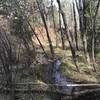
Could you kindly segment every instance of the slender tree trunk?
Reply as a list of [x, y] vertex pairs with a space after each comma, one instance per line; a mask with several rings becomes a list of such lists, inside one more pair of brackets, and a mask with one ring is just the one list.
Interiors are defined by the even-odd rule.
[[60, 0], [57, 0], [57, 1], [61, 15], [62, 15], [63, 23], [64, 23], [66, 36], [68, 40], [72, 54], [72, 57], [77, 70], [78, 72], [79, 70], [77, 63], [76, 55], [76, 51], [74, 47], [73, 42], [72, 42], [70, 34], [71, 34], [69, 30], [68, 32], [68, 29], [66, 21], [65, 15], [61, 7], [61, 5]]
[[92, 59], [94, 71], [96, 71], [95, 60], [95, 40], [96, 28], [96, 19], [99, 8], [100, 4], [100, 0], [98, 0], [98, 3], [97, 3], [95, 15], [94, 15], [93, 19], [92, 23], [93, 21], [92, 28]]
[[79, 15], [80, 29], [82, 41], [84, 54], [87, 62], [90, 66], [90, 59], [87, 47], [87, 35], [86, 37], [87, 33], [87, 27], [86, 22], [87, 20], [85, 14], [86, 13], [85, 10], [85, 0], [79, 0], [81, 1], [78, 0], [79, 4], [79, 7], [77, 2], [76, 0], [76, 5]]
[[[39, 43], [45, 55], [47, 55], [47, 53], [46, 53], [44, 48], [40, 40], [35, 32], [34, 28], [32, 26], [26, 16], [24, 16], [25, 18], [25, 20], [29, 26], [35, 36]], [[23, 14], [23, 12], [20, 7], [18, 2], [15, 0], [15, 3], [16, 5], [19, 9], [22, 14]]]
[[78, 43], [78, 39], [77, 26], [76, 15], [75, 6], [73, 2], [73, 7], [74, 17], [74, 21], [75, 25], [74, 26], [75, 38], [76, 45], [76, 49], [79, 50]]
[[62, 49], [65, 50], [65, 44], [64, 37], [64, 33], [62, 29], [61, 30], [61, 37], [62, 45]]
[[40, 5], [38, 1], [38, 0], [37, 1], [38, 6], [41, 16], [42, 20], [44, 24], [47, 35], [48, 40], [49, 44], [50, 51], [52, 56], [53, 59], [54, 57], [54, 51], [51, 39], [49, 35], [49, 33], [48, 29], [44, 15], [42, 10], [41, 9]]
[[58, 47], [58, 35], [56, 31], [56, 27], [54, 15], [54, 9], [53, 4], [53, 0], [51, 0], [52, 13], [53, 22], [54, 30], [56, 37], [56, 47]]
[[87, 38], [86, 33], [87, 32], [83, 33], [82, 42], [83, 40], [83, 47], [86, 60], [90, 66], [90, 59], [89, 54], [87, 48]]
[[64, 37], [65, 33], [61, 26], [61, 19], [60, 10], [59, 12], [59, 24], [60, 30], [59, 31], [61, 35], [62, 47], [63, 51], [65, 48], [65, 44]]
[[92, 60], [94, 71], [96, 71], [95, 62], [95, 49], [94, 51], [95, 47], [94, 44], [95, 40], [94, 31], [92, 33]]

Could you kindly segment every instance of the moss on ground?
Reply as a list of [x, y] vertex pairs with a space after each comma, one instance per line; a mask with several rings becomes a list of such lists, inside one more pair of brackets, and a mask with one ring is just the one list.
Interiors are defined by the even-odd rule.
[[[77, 54], [77, 63], [79, 67], [80, 71], [81, 72], [77, 72], [76, 69], [75, 65], [74, 64], [72, 59], [72, 55], [70, 50], [63, 50], [59, 48], [55, 48], [55, 52], [56, 58], [61, 58], [61, 62], [62, 62], [61, 66], [60, 71], [62, 75], [62, 76], [67, 77], [73, 79], [77, 82], [95, 83], [100, 83], [100, 65], [99, 65], [100, 63], [98, 59], [100, 59], [100, 53], [98, 53], [96, 57], [97, 57], [98, 64], [96, 65], [97, 71], [98, 72], [94, 72], [93, 70], [93, 66], [92, 68], [90, 64], [89, 66], [86, 62], [86, 58], [85, 60], [84, 54], [83, 52], [79, 52], [79, 51], [75, 54]], [[35, 64], [31, 69], [33, 70], [26, 70], [22, 72], [21, 73], [20, 77], [23, 79], [27, 79], [25, 78], [29, 79], [29, 77], [43, 81], [46, 80], [48, 81], [50, 75], [49, 74], [47, 71], [51, 71], [49, 69], [51, 68], [48, 68], [53, 66], [49, 66], [46, 64]], [[47, 52], [50, 57], [50, 52], [48, 48]]]
[[[95, 66], [97, 67], [97, 72], [95, 72], [94, 73], [93, 68], [92, 66], [87, 64], [84, 56], [83, 52], [79, 52], [78, 50], [77, 55], [77, 61], [78, 61], [77, 63], [79, 67], [80, 71], [80, 73], [76, 71], [76, 68], [74, 64], [71, 55], [72, 57], [71, 52], [70, 50], [62, 50], [59, 48], [58, 48], [54, 51], [56, 51], [56, 56], [61, 58], [62, 60], [61, 70], [60, 70], [62, 74], [62, 76], [68, 77], [74, 79], [79, 82], [95, 83], [99, 83], [100, 81], [100, 77], [99, 79], [100, 75], [100, 70], [98, 66], [100, 65]], [[99, 58], [100, 57], [99, 53], [97, 57]]]

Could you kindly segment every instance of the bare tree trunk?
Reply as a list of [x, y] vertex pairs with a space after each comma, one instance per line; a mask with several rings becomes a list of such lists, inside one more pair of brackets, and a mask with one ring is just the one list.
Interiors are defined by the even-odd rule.
[[74, 26], [75, 38], [76, 45], [76, 49], [79, 50], [78, 43], [78, 39], [77, 26], [76, 15], [75, 6], [73, 2], [73, 7], [74, 17], [74, 21], [75, 25]]
[[88, 32], [86, 32], [84, 33], [83, 34], [83, 38], [82, 36], [83, 43], [83, 47], [86, 60], [90, 66], [90, 59], [89, 54], [87, 48], [87, 38], [86, 34]]
[[61, 19], [60, 10], [59, 12], [59, 27], [60, 27], [59, 31], [61, 35], [62, 47], [63, 51], [65, 48], [65, 44], [64, 37], [65, 33], [61, 26]]
[[[24, 14], [25, 20], [29, 26], [35, 36], [39, 43], [45, 55], [47, 55], [47, 53], [46, 53], [44, 48], [41, 42], [36, 33], [34, 29], [25, 15]], [[23, 14], [23, 12], [20, 7], [18, 2], [15, 0], [15, 3], [16, 5], [19, 9], [22, 14]]]
[[86, 37], [87, 33], [87, 29], [85, 28], [87, 28], [86, 21], [87, 20], [85, 16], [85, 0], [79, 0], [81, 1], [77, 1], [79, 2], [79, 6], [77, 2], [76, 0], [76, 4], [79, 16], [80, 28], [81, 35], [83, 46], [84, 54], [87, 62], [90, 66], [90, 59], [87, 47], [87, 35]]
[[65, 44], [64, 37], [64, 33], [62, 29], [61, 30], [61, 37], [62, 45], [62, 49], [65, 50]]
[[94, 71], [96, 71], [95, 60], [95, 40], [96, 28], [96, 19], [99, 8], [100, 4], [100, 0], [98, 0], [97, 6], [96, 7], [96, 11], [94, 16], [93, 19], [92, 32], [92, 59]]
[[54, 57], [54, 51], [51, 39], [49, 35], [49, 33], [48, 29], [44, 15], [39, 3], [38, 0], [37, 1], [38, 6], [41, 16], [42, 20], [44, 24], [47, 35], [48, 40], [49, 44], [50, 51], [52, 56], [53, 59]]
[[54, 9], [53, 4], [53, 0], [51, 0], [51, 2], [52, 14], [53, 22], [54, 30], [56, 37], [56, 47], [58, 47], [58, 35], [56, 31], [56, 27], [54, 15]]
[[65, 15], [62, 9], [61, 5], [60, 0], [57, 0], [57, 1], [61, 15], [62, 15], [63, 22], [65, 27], [65, 32], [69, 43], [72, 54], [72, 57], [77, 70], [78, 72], [79, 70], [77, 63], [76, 55], [76, 51], [74, 47], [73, 43], [71, 39], [71, 35], [69, 34], [71, 34], [69, 30], [68, 32], [68, 29], [66, 21]]
[[94, 71], [96, 71], [95, 60], [95, 51], [94, 48], [95, 50], [94, 46], [95, 47], [94, 45], [95, 37], [94, 33], [95, 34], [94, 32], [96, 31], [93, 31], [92, 34], [92, 60]]

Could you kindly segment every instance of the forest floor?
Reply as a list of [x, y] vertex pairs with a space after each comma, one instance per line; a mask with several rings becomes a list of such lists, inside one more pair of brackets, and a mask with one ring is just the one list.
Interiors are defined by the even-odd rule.
[[[98, 50], [98, 53], [96, 55], [96, 72], [93, 71], [93, 67], [91, 63], [90, 66], [86, 61], [84, 54], [82, 50], [76, 52], [77, 58], [77, 63], [79, 67], [80, 71], [81, 72], [77, 72], [76, 69], [76, 68], [73, 62], [72, 57], [71, 51], [67, 42], [66, 43], [66, 50], [62, 50], [61, 47], [61, 44], [58, 43], [60, 46], [56, 47], [55, 45], [56, 45], [55, 41], [56, 39], [54, 35], [55, 34], [52, 34], [52, 38], [53, 36], [52, 41], [53, 45], [56, 58], [61, 58], [61, 62], [62, 62], [61, 66], [60, 71], [62, 75], [62, 76], [71, 78], [72, 79], [76, 81], [74, 82], [90, 83], [100, 83], [100, 60], [99, 62], [100, 57], [100, 53]], [[45, 78], [45, 76], [47, 65], [44, 66], [44, 64], [38, 64], [36, 63], [32, 73], [36, 73], [37, 77], [38, 80], [41, 77]], [[43, 45], [45, 50], [50, 57], [50, 51], [48, 43], [48, 39], [47, 41], [46, 36], [43, 35], [42, 37], [40, 33], [39, 39], [41, 40], [42, 44]], [[40, 48], [38, 41], [35, 40], [34, 43], [36, 44], [37, 48], [38, 49], [36, 49], [38, 53], [37, 54], [39, 59], [38, 60], [42, 59], [42, 62], [44, 58], [40, 56], [43, 54], [43, 53]], [[53, 30], [48, 30], [51, 31]], [[50, 32], [52, 33], [54, 32]], [[27, 70], [26, 71], [27, 73]]]
[[[62, 76], [63, 77], [71, 79], [76, 83], [100, 83], [100, 60], [99, 62], [100, 57], [100, 53], [97, 53], [96, 58], [96, 72], [93, 71], [93, 69], [92, 64], [88, 65], [85, 58], [84, 53], [82, 51], [78, 51], [76, 52], [77, 56], [77, 63], [79, 67], [80, 71], [80, 72], [77, 71], [73, 61], [72, 58], [72, 56], [70, 48], [66, 49], [67, 50], [62, 50], [61, 47], [58, 47], [58, 48], [54, 46], [55, 56], [55, 58], [59, 58], [61, 59], [61, 63], [60, 72]], [[18, 75], [25, 83], [25, 81], [28, 82], [34, 82], [32, 81], [36, 82], [37, 81], [41, 83], [41, 82], [44, 83], [49, 80], [49, 76], [46, 76], [46, 72], [47, 74], [49, 70], [50, 69], [48, 68], [53, 66], [48, 66], [48, 62], [47, 64], [43, 56], [43, 52], [42, 52], [39, 47], [39, 49], [36, 51], [38, 52], [37, 55], [38, 56], [37, 59], [39, 62], [31, 65], [31, 68], [25, 69], [21, 71], [21, 69]], [[45, 50], [49, 57], [51, 56], [50, 53], [49, 47], [45, 46]]]
[[[96, 64], [96, 72], [93, 71], [93, 67], [91, 63], [90, 66], [86, 61], [84, 54], [82, 51], [77, 51], [77, 63], [79, 67], [80, 71], [81, 72], [77, 72], [76, 69], [76, 68], [73, 62], [71, 52], [69, 48], [65, 50], [63, 50], [60, 48], [56, 48], [54, 49], [56, 57], [57, 58], [61, 58], [61, 62], [62, 62], [61, 66], [60, 71], [62, 75], [62, 76], [71, 78], [72, 79], [76, 81], [74, 82], [85, 83], [100, 83], [100, 64], [99, 66], [100, 62], [99, 60], [100, 58], [100, 53], [97, 53], [96, 58], [97, 59]], [[47, 49], [48, 53], [51, 53], [48, 51]]]
[[[61, 57], [62, 62], [61, 71], [62, 75], [68, 77], [69, 77], [76, 80], [78, 82], [95, 83], [99, 83], [100, 81], [100, 66], [98, 61], [98, 64], [96, 64], [96, 69], [97, 69], [95, 73], [93, 70], [92, 64], [89, 65], [86, 61], [83, 53], [83, 52], [78, 51], [77, 54], [77, 63], [79, 67], [80, 71], [81, 72], [77, 72], [76, 69], [76, 68], [73, 62], [71, 52], [70, 50], [62, 50], [58, 48], [55, 50], [56, 55], [59, 57]], [[100, 54], [97, 54], [98, 59], [97, 57], [98, 60], [100, 55]]]
[[[50, 27], [50, 33], [52, 33], [52, 42], [54, 46], [54, 49], [56, 58], [61, 58], [61, 62], [62, 62], [61, 68], [60, 70], [62, 74], [62, 76], [71, 78], [78, 82], [94, 83], [100, 83], [100, 54], [99, 50], [98, 53], [96, 55], [96, 72], [93, 71], [93, 67], [91, 63], [90, 66], [86, 61], [83, 51], [80, 51], [82, 50], [76, 52], [77, 58], [77, 63], [79, 67], [80, 71], [81, 72], [77, 72], [76, 69], [76, 68], [73, 62], [70, 48], [69, 47], [67, 41], [66, 44], [67, 49], [66, 50], [62, 50], [61, 47], [61, 43], [60, 45], [57, 49], [55, 45], [57, 44], [55, 42], [56, 38], [52, 29]], [[46, 36], [40, 36], [39, 38], [42, 42], [46, 51], [48, 54], [49, 56], [50, 54], [50, 52], [47, 39], [46, 39]], [[45, 31], [41, 32], [44, 33], [45, 33]], [[39, 44], [36, 42], [35, 40], [36, 44]], [[43, 38], [41, 37], [45, 37], [45, 38]]]

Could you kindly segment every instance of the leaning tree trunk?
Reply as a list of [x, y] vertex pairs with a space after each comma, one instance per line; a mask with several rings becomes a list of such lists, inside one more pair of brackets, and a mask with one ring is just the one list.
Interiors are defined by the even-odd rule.
[[79, 70], [77, 63], [76, 52], [76, 50], [73, 43], [71, 39], [71, 35], [69, 34], [71, 34], [69, 30], [68, 32], [67, 22], [66, 24], [66, 18], [61, 6], [60, 0], [57, 0], [57, 1], [61, 15], [62, 15], [63, 23], [64, 23], [66, 36], [68, 40], [72, 54], [73, 60], [77, 70], [78, 72]]
[[51, 39], [49, 35], [49, 33], [48, 29], [44, 15], [43, 10], [42, 12], [43, 8], [42, 10], [41, 7], [38, 1], [38, 0], [37, 1], [38, 6], [41, 16], [42, 20], [44, 24], [47, 35], [48, 40], [49, 44], [50, 51], [53, 59], [54, 57], [54, 51]]
[[[42, 49], [45, 55], [47, 55], [47, 53], [46, 53], [44, 48], [41, 42], [36, 33], [34, 29], [25, 15], [24, 14], [25, 20], [29, 26], [31, 30], [33, 33], [33, 34], [36, 38], [40, 45], [40, 46]], [[16, 0], [14, 1], [16, 5], [19, 9], [18, 9], [23, 15], [23, 12], [19, 5], [19, 4]], [[33, 42], [32, 40], [31, 42]]]
[[54, 13], [53, 0], [51, 0], [51, 6], [52, 12], [53, 24], [55, 34], [56, 38], [56, 47], [58, 47], [58, 35], [56, 31], [56, 26]]

